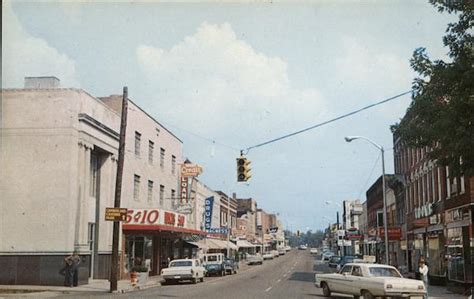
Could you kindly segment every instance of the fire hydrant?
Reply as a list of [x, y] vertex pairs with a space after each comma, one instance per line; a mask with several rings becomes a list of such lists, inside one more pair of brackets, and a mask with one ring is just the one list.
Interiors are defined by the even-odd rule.
[[130, 272], [131, 285], [134, 287], [137, 285], [138, 279], [138, 273], [136, 272]]

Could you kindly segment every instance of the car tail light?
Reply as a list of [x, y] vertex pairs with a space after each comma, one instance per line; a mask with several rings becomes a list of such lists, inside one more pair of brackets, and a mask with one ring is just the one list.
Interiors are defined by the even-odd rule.
[[387, 284], [386, 287], [386, 289], [392, 289], [393, 288], [392, 284]]
[[424, 285], [418, 285], [418, 289], [420, 290], [424, 289]]

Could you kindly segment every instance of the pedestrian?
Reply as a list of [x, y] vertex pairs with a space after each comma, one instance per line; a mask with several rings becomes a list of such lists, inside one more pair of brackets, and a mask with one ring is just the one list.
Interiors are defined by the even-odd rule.
[[81, 260], [79, 256], [77, 251], [74, 251], [71, 255], [65, 258], [66, 268], [65, 278], [66, 282], [66, 286], [70, 287], [77, 286], [78, 286], [78, 271], [79, 265], [81, 262]]
[[422, 257], [419, 262], [419, 268], [420, 278], [423, 282], [425, 287], [426, 292], [424, 296], [425, 299], [428, 299], [428, 274], [429, 270], [427, 265], [426, 265], [424, 260]]

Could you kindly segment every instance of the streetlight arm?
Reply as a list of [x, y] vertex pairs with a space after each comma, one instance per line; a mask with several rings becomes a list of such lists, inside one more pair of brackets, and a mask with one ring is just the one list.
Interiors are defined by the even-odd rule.
[[370, 139], [366, 137], [362, 136], [349, 136], [345, 137], [346, 142], [350, 142], [357, 139], [363, 139], [367, 141], [379, 149], [379, 150], [383, 151], [384, 150], [383, 147], [376, 143]]

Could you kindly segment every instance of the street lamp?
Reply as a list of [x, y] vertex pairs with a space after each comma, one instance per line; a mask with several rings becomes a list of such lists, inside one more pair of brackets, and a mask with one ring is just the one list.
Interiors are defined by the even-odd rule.
[[385, 260], [388, 265], [389, 261], [388, 248], [388, 244], [387, 213], [386, 192], [385, 187], [386, 189], [385, 182], [385, 175], [384, 152], [384, 148], [371, 140], [368, 138], [361, 136], [347, 136], [344, 138], [346, 142], [350, 142], [357, 139], [363, 139], [367, 141], [373, 145], [381, 151], [382, 165], [382, 181], [383, 203], [383, 210], [384, 232], [385, 255]]

